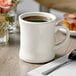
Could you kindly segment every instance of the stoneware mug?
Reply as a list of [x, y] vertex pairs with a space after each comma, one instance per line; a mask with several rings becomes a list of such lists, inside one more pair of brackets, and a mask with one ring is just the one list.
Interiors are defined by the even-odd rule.
[[[20, 30], [21, 34], [20, 39], [20, 50], [19, 55], [20, 59], [21, 59], [28, 62], [33, 63], [42, 63], [47, 62], [53, 59], [54, 59], [55, 55], [55, 51], [53, 51], [61, 47], [66, 44], [70, 36], [70, 33], [67, 27], [60, 25], [58, 25], [58, 22], [56, 25], [56, 19], [55, 15], [51, 14], [52, 13], [37, 12], [27, 12], [29, 13], [24, 13], [19, 16]], [[57, 44], [55, 42], [55, 30], [61, 29], [59, 28], [63, 28], [67, 31], [66, 36], [66, 38], [62, 41]], [[27, 16], [41, 16], [45, 17], [49, 19], [51, 18], [51, 20], [49, 20], [46, 22], [30, 22], [22, 19], [25, 17], [29, 17]]]

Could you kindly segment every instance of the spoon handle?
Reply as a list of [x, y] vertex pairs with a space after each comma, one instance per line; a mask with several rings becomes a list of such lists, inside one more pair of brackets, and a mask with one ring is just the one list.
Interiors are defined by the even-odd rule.
[[44, 75], [48, 75], [54, 71], [58, 69], [64, 65], [72, 61], [69, 60], [67, 61], [65, 61], [65, 62], [54, 67], [43, 72], [42, 74]]

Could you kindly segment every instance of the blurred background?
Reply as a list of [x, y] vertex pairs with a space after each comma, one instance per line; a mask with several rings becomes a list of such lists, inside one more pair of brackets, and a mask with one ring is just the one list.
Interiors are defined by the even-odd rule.
[[21, 0], [21, 1], [17, 8], [17, 13], [20, 14], [24, 12], [33, 11], [39, 11], [39, 3], [38, 3], [34, 0]]
[[33, 11], [41, 11], [54, 13], [58, 18], [59, 16], [62, 17], [62, 15], [66, 12], [72, 13], [76, 11], [76, 7], [75, 9], [76, 4], [76, 0], [21, 0], [21, 2], [18, 6], [17, 9], [17, 13], [20, 14], [24, 12]]

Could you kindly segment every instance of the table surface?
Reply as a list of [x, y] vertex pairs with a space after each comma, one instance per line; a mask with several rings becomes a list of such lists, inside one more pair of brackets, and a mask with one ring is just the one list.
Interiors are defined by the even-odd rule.
[[[32, 70], [33, 69], [34, 69], [40, 66], [45, 65], [43, 64], [33, 64], [25, 62], [20, 59], [19, 60], [19, 55], [20, 41], [20, 34], [18, 31], [17, 33], [11, 34], [10, 35], [10, 39], [8, 45], [2, 46], [0, 46], [0, 76], [27, 76], [27, 72]], [[67, 47], [66, 46], [66, 45], [62, 48], [56, 51], [56, 56], [60, 56], [59, 57], [66, 54], [67, 53], [73, 50], [76, 46], [76, 37], [70, 37], [69, 43]], [[63, 33], [59, 32], [58, 31], [57, 35], [56, 39], [57, 37], [56, 41], [58, 41], [62, 40], [65, 36]]]

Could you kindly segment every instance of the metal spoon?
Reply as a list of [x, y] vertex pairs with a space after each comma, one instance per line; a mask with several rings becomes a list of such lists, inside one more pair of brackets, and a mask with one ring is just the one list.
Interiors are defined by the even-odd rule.
[[68, 59], [68, 60], [61, 64], [59, 64], [59, 65], [47, 70], [42, 73], [44, 75], [48, 75], [54, 71], [58, 69], [64, 65], [74, 60], [76, 60], [76, 49], [75, 49], [69, 54]]

